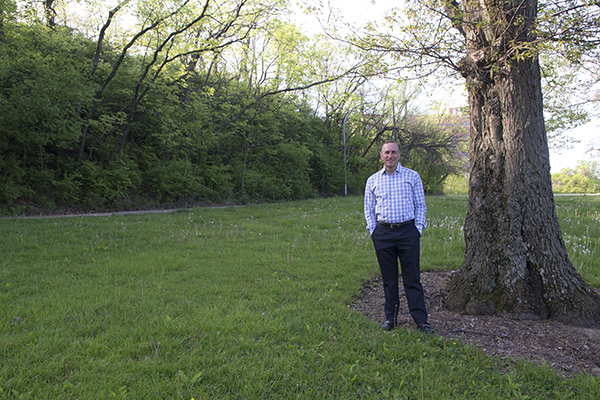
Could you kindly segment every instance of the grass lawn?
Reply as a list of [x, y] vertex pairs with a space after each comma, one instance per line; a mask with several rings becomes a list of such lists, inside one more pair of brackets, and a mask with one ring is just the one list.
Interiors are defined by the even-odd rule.
[[[600, 379], [582, 375], [569, 379], [558, 378], [549, 367], [496, 360], [473, 348], [402, 328], [390, 334], [347, 306], [359, 295], [361, 284], [379, 272], [372, 245], [365, 228], [361, 196], [242, 207], [197, 209], [167, 214], [0, 220], [0, 398], [47, 399], [369, 399], [497, 399], [501, 398], [600, 399]], [[600, 198], [584, 196], [557, 197], [557, 210], [571, 260], [586, 280], [600, 287]], [[465, 249], [462, 228], [467, 205], [467, 196], [427, 197], [429, 226], [422, 239], [422, 263], [425, 270], [458, 269]]]

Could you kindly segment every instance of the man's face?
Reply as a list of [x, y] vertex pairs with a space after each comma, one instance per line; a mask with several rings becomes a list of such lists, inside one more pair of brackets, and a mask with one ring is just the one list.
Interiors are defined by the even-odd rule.
[[399, 159], [399, 149], [396, 143], [387, 143], [383, 145], [380, 155], [386, 169], [396, 169]]

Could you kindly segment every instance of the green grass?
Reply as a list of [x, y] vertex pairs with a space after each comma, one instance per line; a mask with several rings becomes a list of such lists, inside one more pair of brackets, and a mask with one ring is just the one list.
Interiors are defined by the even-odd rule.
[[587, 196], [564, 196], [556, 197], [556, 207], [559, 218], [564, 240], [571, 262], [584, 279], [596, 287], [600, 287], [600, 196]]
[[[349, 304], [358, 296], [362, 283], [378, 272], [372, 245], [366, 232], [360, 196], [246, 207], [196, 209], [190, 212], [122, 216], [0, 220], [0, 398], [63, 399], [263, 399], [390, 399], [600, 398], [600, 379], [582, 375], [569, 379], [559, 379], [549, 367], [496, 360], [473, 348], [401, 328], [392, 334], [379, 331], [377, 323], [350, 309]], [[466, 196], [427, 197], [429, 227], [423, 235], [423, 268], [432, 270], [460, 268], [464, 244], [461, 230], [466, 208]], [[557, 208], [573, 260], [586, 279], [599, 284], [598, 242], [599, 238], [598, 197], [557, 198]]]
[[421, 264], [423, 270], [456, 270], [462, 265], [465, 247], [463, 231], [464, 222], [468, 205], [468, 195], [454, 195], [452, 196], [443, 196], [427, 197], [427, 224], [428, 228], [424, 231], [421, 242], [422, 252]]

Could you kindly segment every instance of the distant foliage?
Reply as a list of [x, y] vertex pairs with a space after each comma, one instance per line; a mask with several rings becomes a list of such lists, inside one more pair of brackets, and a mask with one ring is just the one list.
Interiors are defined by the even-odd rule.
[[592, 161], [579, 161], [574, 169], [568, 168], [564, 169], [558, 173], [552, 175], [552, 179], [553, 189], [555, 193], [566, 193], [581, 194], [600, 193], [600, 166], [598, 162]]
[[444, 182], [443, 192], [448, 195], [457, 194], [468, 194], [468, 176], [465, 174], [461, 175], [452, 175], [447, 178]]

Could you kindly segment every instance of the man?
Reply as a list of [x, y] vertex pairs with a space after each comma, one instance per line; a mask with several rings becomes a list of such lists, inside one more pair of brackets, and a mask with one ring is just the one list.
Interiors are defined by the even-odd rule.
[[400, 261], [404, 288], [408, 303], [409, 310], [419, 330], [426, 333], [433, 332], [428, 322], [428, 316], [424, 299], [424, 292], [420, 279], [420, 237], [425, 226], [426, 206], [422, 181], [418, 173], [399, 164], [400, 153], [398, 144], [394, 141], [386, 141], [382, 147], [380, 156], [384, 164], [384, 168], [370, 177], [367, 181], [365, 190], [364, 209], [367, 227], [373, 241], [382, 276], [384, 288], [386, 321], [380, 327], [388, 331], [395, 328], [399, 304], [398, 273], [398, 258]]

